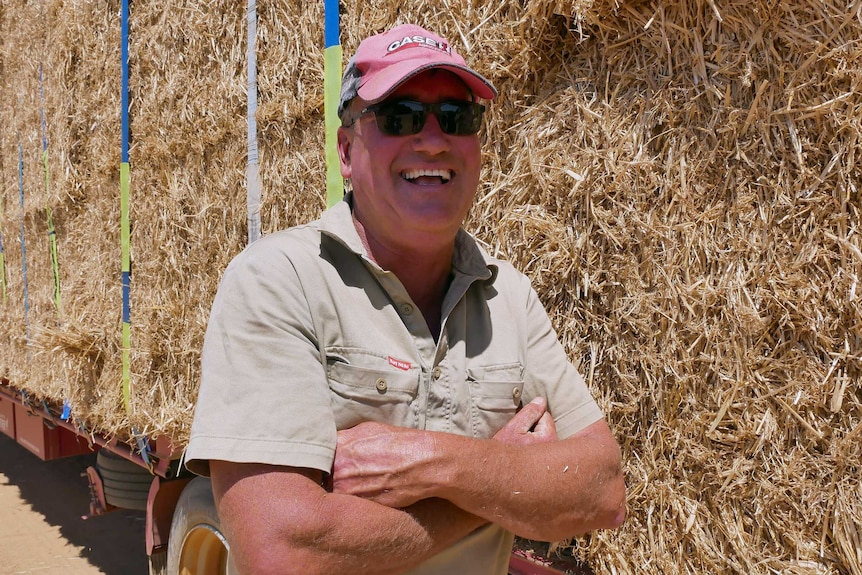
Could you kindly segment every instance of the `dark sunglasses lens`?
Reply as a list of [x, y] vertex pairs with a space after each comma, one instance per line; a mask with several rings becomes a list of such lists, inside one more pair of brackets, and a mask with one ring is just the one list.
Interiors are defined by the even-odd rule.
[[416, 101], [402, 100], [382, 104], [374, 110], [378, 127], [383, 133], [394, 136], [404, 136], [418, 134], [423, 128], [429, 111], [434, 113], [443, 132], [450, 135], [474, 135], [480, 130], [484, 106], [470, 102], [445, 102], [437, 104], [424, 104]]
[[482, 114], [485, 108], [478, 104], [466, 102], [455, 102], [447, 103], [445, 102], [438, 105], [438, 111], [437, 116], [442, 132], [452, 135], [472, 135], [477, 133], [481, 125]]
[[416, 134], [421, 130], [425, 123], [426, 113], [424, 105], [418, 102], [406, 101], [398, 101], [382, 105], [377, 109], [375, 115], [379, 129], [384, 133], [395, 136], [400, 136]]

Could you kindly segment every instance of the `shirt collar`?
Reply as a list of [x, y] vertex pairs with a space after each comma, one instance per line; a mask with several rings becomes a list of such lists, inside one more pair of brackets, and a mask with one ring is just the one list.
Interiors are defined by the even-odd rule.
[[[496, 261], [490, 257], [471, 235], [461, 228], [456, 237], [452, 265], [454, 273], [472, 277], [478, 280], [484, 280], [492, 283], [496, 279], [498, 268]], [[348, 192], [345, 196], [343, 201], [338, 202], [323, 213], [320, 219], [320, 232], [333, 238], [357, 255], [370, 261], [368, 254], [354, 226], [352, 215], [352, 192]]]

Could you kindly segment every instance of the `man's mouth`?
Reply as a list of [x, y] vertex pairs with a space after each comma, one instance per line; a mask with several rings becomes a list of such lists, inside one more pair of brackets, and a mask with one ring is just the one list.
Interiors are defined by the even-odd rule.
[[410, 170], [402, 172], [401, 177], [412, 183], [423, 185], [441, 184], [445, 184], [453, 178], [453, 174], [451, 170], [443, 169], [437, 169], [433, 170], [427, 169], [422, 169], [418, 170]]

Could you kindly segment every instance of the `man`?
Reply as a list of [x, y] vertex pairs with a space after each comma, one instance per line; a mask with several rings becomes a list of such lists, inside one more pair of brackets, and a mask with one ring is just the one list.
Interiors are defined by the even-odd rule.
[[190, 470], [209, 475], [234, 562], [242, 574], [506, 574], [514, 534], [533, 539], [556, 541], [597, 528], [613, 528], [623, 521], [625, 492], [618, 446], [584, 383], [569, 362], [529, 281], [508, 264], [489, 257], [461, 227], [478, 188], [481, 161], [478, 134], [485, 101], [497, 95], [490, 82], [469, 68], [446, 40], [410, 24], [364, 40], [346, 69], [342, 87], [338, 141], [342, 175], [352, 182], [352, 192], [315, 222], [271, 235], [253, 244], [228, 267], [214, 303], [203, 353], [203, 376], [187, 459]]

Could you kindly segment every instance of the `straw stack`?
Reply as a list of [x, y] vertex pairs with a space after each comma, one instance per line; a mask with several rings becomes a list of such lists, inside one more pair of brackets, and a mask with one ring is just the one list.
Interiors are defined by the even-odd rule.
[[[475, 207], [467, 224], [493, 252], [512, 261], [531, 276], [572, 359], [581, 367], [623, 447], [629, 490], [629, 519], [619, 531], [596, 533], [558, 546], [589, 562], [597, 573], [862, 574], [862, 349], [860, 199], [862, 132], [862, 1], [709, 0], [670, 4], [598, 0], [479, 3], [465, 0], [408, 3], [343, 1], [342, 42], [348, 56], [367, 34], [400, 22], [416, 21], [447, 36], [499, 88], [484, 134], [485, 168]], [[195, 398], [200, 346], [210, 304], [223, 268], [245, 243], [245, 6], [227, 2], [133, 3], [131, 57], [132, 115], [132, 411], [125, 412], [120, 395], [119, 100], [119, 21], [116, 3], [48, 0], [34, 5], [0, 7], [0, 194], [0, 225], [7, 263], [8, 297], [0, 307], [0, 374], [35, 397], [71, 403], [74, 416], [94, 429], [126, 437], [131, 428], [186, 441]], [[322, 3], [258, 2], [259, 132], [264, 234], [317, 216], [324, 207]], [[59, 240], [62, 310], [52, 304], [52, 274], [47, 255], [46, 206], [52, 209]], [[44, 69], [51, 188], [46, 191], [41, 165], [38, 64]], [[28, 262], [29, 314], [24, 313], [22, 250], [18, 235], [23, 220]], [[24, 156], [25, 208], [19, 210], [18, 141]]]

